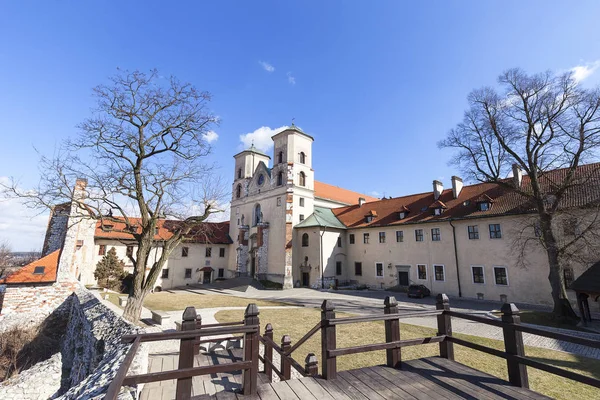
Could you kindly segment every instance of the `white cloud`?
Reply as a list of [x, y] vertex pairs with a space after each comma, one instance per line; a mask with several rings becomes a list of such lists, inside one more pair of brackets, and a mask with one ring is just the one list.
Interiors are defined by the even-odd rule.
[[264, 126], [259, 128], [252, 132], [240, 135], [240, 141], [242, 142], [244, 149], [248, 148], [253, 144], [258, 149], [265, 152], [273, 147], [273, 142], [271, 137], [277, 133], [287, 128], [287, 126], [284, 126], [274, 129], [269, 128]]
[[584, 80], [594, 73], [600, 66], [600, 60], [595, 60], [597, 61], [587, 63], [580, 65], [574, 67], [569, 70], [573, 73], [573, 77], [576, 82], [580, 82]]
[[371, 191], [369, 194], [374, 197], [381, 198], [381, 193], [377, 191]]
[[209, 131], [204, 134], [203, 135], [203, 139], [204, 139], [209, 143], [211, 143], [217, 140], [218, 140], [219, 136], [217, 133], [211, 130], [212, 131]]
[[290, 85], [294, 85], [296, 84], [296, 80], [294, 76], [293, 77], [291, 72], [287, 72], [288, 83], [292, 84]]
[[275, 67], [269, 63], [264, 61], [259, 61], [259, 63], [265, 71], [271, 73], [275, 71]]

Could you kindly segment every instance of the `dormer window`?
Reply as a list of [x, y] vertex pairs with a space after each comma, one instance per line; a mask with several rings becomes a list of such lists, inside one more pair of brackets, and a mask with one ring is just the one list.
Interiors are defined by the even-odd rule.
[[376, 217], [377, 219], [377, 215], [376, 211], [372, 210], [366, 215], [365, 214], [365, 219], [367, 223], [368, 223], [372, 222]]
[[442, 214], [443, 212], [443, 208], [435, 208], [434, 211], [434, 215], [438, 216]]
[[113, 230], [114, 226], [114, 225], [107, 224], [103, 224], [102, 226], [102, 230], [105, 231], [109, 232]]
[[401, 220], [407, 217], [409, 210], [406, 206], [402, 206], [399, 212], [398, 213], [398, 218]]
[[478, 212], [479, 211], [486, 211], [490, 210], [494, 201], [494, 200], [484, 193], [483, 195], [478, 198], [477, 197], [476, 203]]
[[438, 200], [438, 201], [435, 202], [428, 208], [433, 209], [433, 214], [437, 216], [441, 215], [447, 207], [444, 203]]

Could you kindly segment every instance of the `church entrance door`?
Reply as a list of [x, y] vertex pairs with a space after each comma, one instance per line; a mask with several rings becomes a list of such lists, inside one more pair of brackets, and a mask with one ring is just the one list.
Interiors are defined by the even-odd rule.
[[304, 287], [308, 287], [310, 286], [310, 282], [309, 278], [310, 274], [306, 272], [303, 272], [302, 275], [302, 286]]

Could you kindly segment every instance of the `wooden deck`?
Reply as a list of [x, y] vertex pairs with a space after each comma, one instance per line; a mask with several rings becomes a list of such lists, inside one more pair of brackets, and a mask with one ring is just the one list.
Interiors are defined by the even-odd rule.
[[[241, 372], [193, 377], [192, 398], [197, 400], [214, 399], [251, 399], [274, 400], [301, 399], [328, 400], [350, 399], [354, 400], [411, 399], [480, 399], [484, 400], [499, 399], [550, 399], [533, 391], [513, 386], [508, 382], [455, 362], [438, 357], [403, 362], [403, 370], [380, 366], [338, 372], [338, 378], [330, 381], [309, 377], [273, 383], [268, 382], [267, 378], [263, 373], [259, 373], [258, 395], [254, 396], [243, 396], [234, 392], [241, 390]], [[145, 384], [139, 399], [144, 400], [175, 399], [176, 382], [172, 380]], [[195, 361], [196, 366], [226, 364], [241, 359], [241, 349], [232, 349], [197, 355]], [[150, 372], [166, 371], [177, 368], [178, 354], [166, 354], [164, 355], [150, 355]]]

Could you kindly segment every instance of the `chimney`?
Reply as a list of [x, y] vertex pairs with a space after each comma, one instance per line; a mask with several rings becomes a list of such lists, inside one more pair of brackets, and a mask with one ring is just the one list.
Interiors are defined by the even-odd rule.
[[361, 207], [366, 201], [366, 199], [361, 197], [359, 197], [358, 202], [359, 207]]
[[515, 164], [512, 165], [513, 175], [513, 184], [516, 188], [520, 188], [522, 180], [523, 172], [519, 165], [515, 163]]
[[463, 187], [463, 182], [461, 178], [457, 176], [452, 176], [451, 180], [452, 180], [453, 199], [457, 199], [458, 198]]
[[76, 181], [74, 189], [73, 196], [75, 200], [81, 200], [85, 198], [86, 198], [86, 188], [88, 183], [87, 179], [83, 178], [77, 178]]
[[443, 190], [443, 185], [440, 181], [436, 180], [434, 180], [433, 183], [433, 189], [434, 199], [437, 200], [438, 200]]

